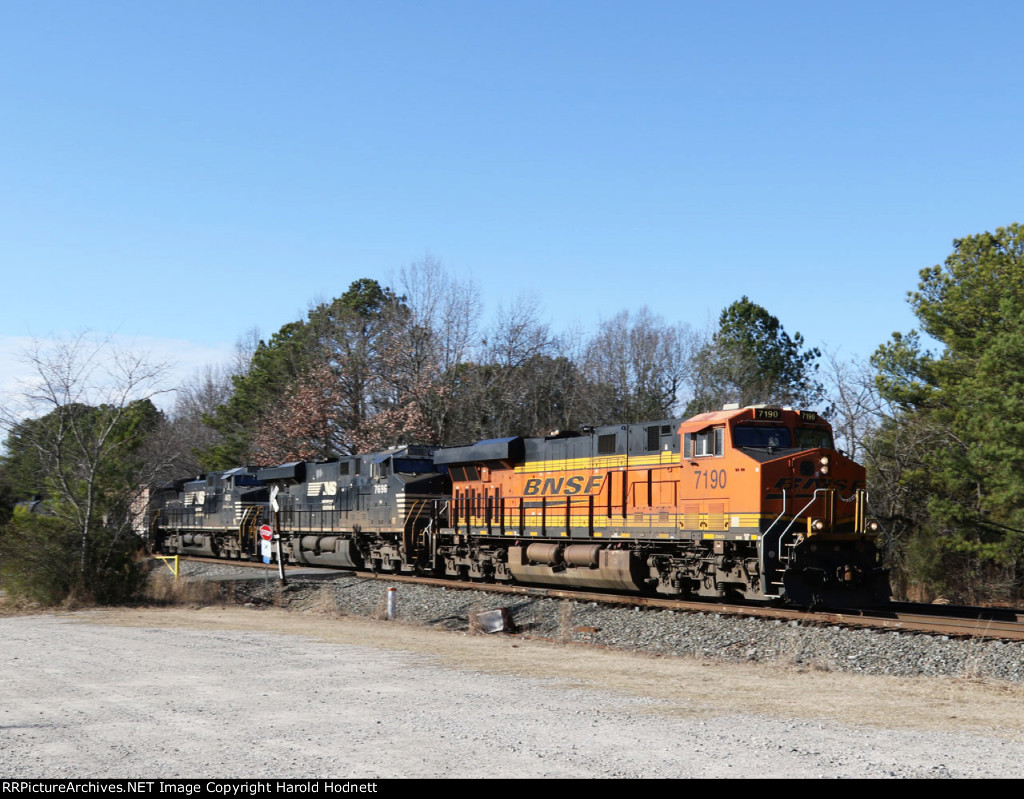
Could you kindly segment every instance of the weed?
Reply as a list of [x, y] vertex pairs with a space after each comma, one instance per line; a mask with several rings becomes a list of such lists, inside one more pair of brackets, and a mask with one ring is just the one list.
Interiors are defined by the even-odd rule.
[[222, 587], [218, 582], [182, 577], [175, 579], [172, 574], [162, 571], [157, 571], [150, 574], [145, 593], [145, 598], [156, 605], [202, 607], [223, 603]]

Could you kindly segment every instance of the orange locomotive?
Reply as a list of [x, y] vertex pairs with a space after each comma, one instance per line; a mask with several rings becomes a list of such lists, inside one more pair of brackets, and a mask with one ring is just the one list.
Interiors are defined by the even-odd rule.
[[594, 428], [582, 433], [555, 433], [548, 437], [499, 439], [436, 451], [433, 462], [447, 466], [453, 483], [446, 525], [434, 543], [435, 563], [448, 574], [495, 580], [762, 601], [782, 599], [795, 604], [858, 607], [881, 604], [889, 598], [888, 573], [875, 541], [877, 526], [866, 518], [865, 469], [834, 448], [831, 427], [816, 413], [778, 406], [730, 407], [681, 420]]

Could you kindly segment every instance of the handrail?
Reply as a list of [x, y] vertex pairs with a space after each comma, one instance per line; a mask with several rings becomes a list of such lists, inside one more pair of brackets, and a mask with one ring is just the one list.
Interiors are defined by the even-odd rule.
[[[777, 560], [781, 561], [782, 553], [781, 551], [782, 541], [786, 535], [791, 529], [797, 520], [817, 499], [819, 493], [831, 490], [826, 488], [817, 488], [806, 505], [793, 515], [785, 529], [779, 534], [776, 542], [777, 556]], [[770, 531], [784, 514], [780, 514], [762, 537], [761, 557], [762, 561], [761, 565], [762, 571], [762, 592], [767, 597], [778, 597], [780, 594], [767, 594], [767, 575], [764, 569], [765, 539]], [[785, 491], [783, 488], [784, 498], [785, 503]], [[783, 513], [786, 510], [784, 505]]]
[[821, 488], [817, 488], [808, 503], [797, 513], [793, 516], [786, 528], [779, 536], [777, 546], [781, 546], [781, 540], [789, 531], [798, 518], [815, 502], [819, 493], [831, 490], [832, 489]]
[[761, 544], [759, 554], [759, 563], [762, 585], [762, 595], [774, 597], [779, 595], [772, 595], [768, 594], [767, 574], [765, 568], [765, 538], [783, 517], [786, 511], [788, 500], [785, 488], [782, 489], [783, 501], [782, 510], [765, 532], [761, 534]]

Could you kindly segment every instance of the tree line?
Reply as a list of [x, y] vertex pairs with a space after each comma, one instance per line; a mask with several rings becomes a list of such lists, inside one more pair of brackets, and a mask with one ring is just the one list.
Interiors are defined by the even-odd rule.
[[509, 435], [541, 435], [551, 430], [669, 418], [721, 407], [723, 402], [776, 401], [812, 405], [822, 397], [824, 388], [816, 378], [818, 349], [806, 349], [799, 333], [791, 338], [768, 311], [744, 297], [723, 310], [717, 330], [701, 335], [684, 323], [667, 322], [646, 309], [623, 311], [601, 322], [593, 332], [554, 332], [542, 318], [538, 302], [522, 296], [499, 309], [490, 327], [481, 326], [481, 304], [475, 284], [453, 278], [430, 258], [401, 271], [395, 289], [368, 278], [354, 281], [339, 298], [315, 304], [304, 318], [285, 325], [268, 339], [258, 341], [238, 373], [207, 376], [185, 388], [174, 421], [211, 436], [194, 450], [197, 470], [221, 469], [242, 463], [266, 464], [363, 452], [405, 443], [456, 444]]
[[[312, 304], [307, 314], [263, 339], [252, 333], [240, 341], [232, 365], [208, 368], [179, 389], [173, 410], [161, 413], [152, 402], [160, 369], [119, 352], [113, 362], [135, 366], [112, 376], [104, 397], [84, 391], [85, 376], [103, 360], [83, 345], [33, 353], [37, 376], [28, 410], [5, 409], [6, 451], [0, 466], [0, 570], [26, 554], [15, 545], [35, 529], [51, 537], [55, 524], [68, 531], [62, 545], [74, 555], [81, 591], [95, 554], [131, 540], [133, 487], [155, 480], [249, 464], [261, 465], [363, 452], [405, 443], [458, 444], [489, 438], [687, 416], [731, 403], [773, 402], [818, 409], [831, 420], [844, 449], [868, 467], [872, 509], [887, 531], [901, 593], [926, 598], [941, 594], [958, 601], [1018, 601], [1022, 592], [1024, 397], [1020, 375], [1024, 345], [1024, 258], [1021, 226], [956, 240], [946, 263], [922, 270], [917, 291], [908, 295], [921, 329], [893, 334], [866, 362], [845, 361], [787, 333], [779, 319], [744, 295], [726, 308], [708, 331], [660, 318], [645, 308], [621, 311], [588, 330], [553, 331], [536, 300], [522, 296], [503, 305], [488, 325], [484, 323], [479, 289], [428, 258], [401, 270], [389, 286], [369, 277], [355, 281], [337, 298]], [[36, 497], [50, 509], [45, 517], [27, 512]], [[107, 534], [107, 544], [90, 543]]]

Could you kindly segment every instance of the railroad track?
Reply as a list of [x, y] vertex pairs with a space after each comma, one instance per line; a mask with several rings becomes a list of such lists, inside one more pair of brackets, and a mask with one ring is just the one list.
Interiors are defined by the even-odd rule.
[[[682, 612], [710, 613], [792, 621], [810, 625], [835, 625], [913, 633], [923, 633], [961, 638], [1024, 640], [1024, 611], [1004, 608], [984, 608], [961, 606], [936, 606], [893, 602], [887, 608], [870, 610], [852, 609], [809, 610], [702, 601], [692, 601], [655, 597], [619, 595], [586, 591], [474, 582], [388, 573], [354, 572], [363, 578], [442, 587], [451, 590], [475, 590], [498, 594], [524, 595]], [[266, 569], [266, 563], [182, 556], [183, 561]], [[286, 572], [298, 577], [301, 573], [325, 575], [344, 572], [344, 570], [312, 569], [302, 566], [285, 566]]]

